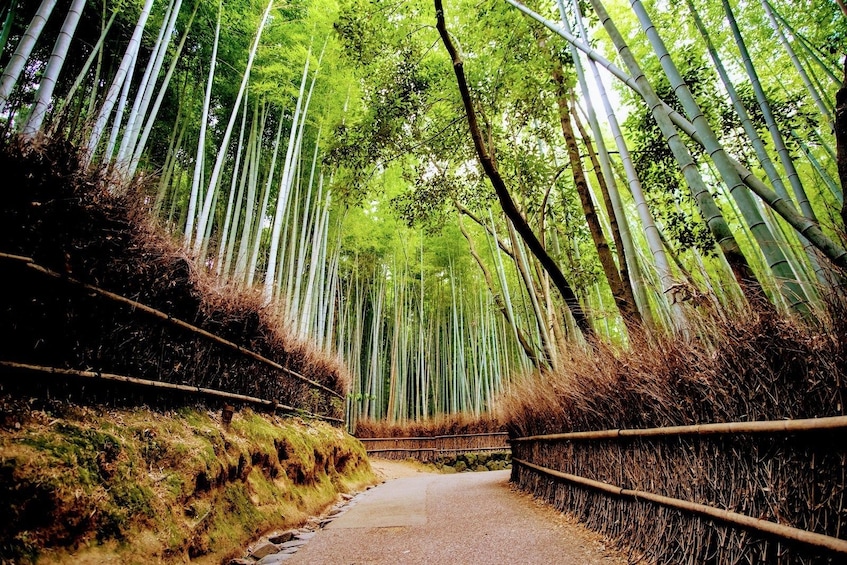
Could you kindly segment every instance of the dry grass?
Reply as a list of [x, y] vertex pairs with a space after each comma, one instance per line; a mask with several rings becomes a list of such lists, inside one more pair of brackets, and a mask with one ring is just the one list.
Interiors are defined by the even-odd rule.
[[[108, 169], [85, 169], [74, 145], [59, 139], [40, 139], [33, 143], [11, 138], [0, 145], [0, 165], [7, 188], [0, 214], [0, 251], [32, 257], [38, 264], [141, 302], [247, 347], [343, 394], [349, 380], [339, 363], [286, 333], [277, 312], [263, 306], [257, 293], [219, 285], [212, 277], [198, 271], [180, 247], [154, 227], [142, 205], [145, 189], [143, 178], [128, 186], [120, 185]], [[0, 327], [5, 359], [45, 365], [99, 370], [132, 376], [216, 388], [266, 398], [340, 418], [343, 403], [296, 380], [280, 376], [275, 370], [179, 330], [150, 321], [121, 306], [111, 305], [52, 280], [10, 269], [9, 286], [0, 299], [5, 321]]]
[[[847, 316], [843, 303], [835, 303], [830, 318], [811, 328], [770, 314], [710, 318], [697, 338], [634, 342], [629, 352], [607, 347], [585, 354], [574, 354], [561, 373], [530, 377], [513, 387], [500, 406], [512, 437], [558, 432], [653, 427], [729, 421], [745, 421], [844, 415], [847, 369]], [[847, 530], [845, 503], [847, 453], [841, 435], [830, 433], [812, 436], [726, 436], [559, 442], [513, 443], [514, 456], [548, 467], [629, 488], [639, 489], [724, 508], [768, 520], [844, 539]], [[570, 486], [517, 466], [512, 477], [518, 484], [659, 563], [834, 563], [835, 557], [761, 537], [647, 503], [626, 501]]]
[[817, 417], [843, 414], [847, 368], [847, 321], [843, 306], [837, 306], [838, 313], [816, 327], [808, 327], [775, 315], [740, 314], [728, 318], [716, 317], [705, 321], [699, 335], [691, 339], [660, 338], [656, 341], [635, 338], [627, 351], [603, 345], [592, 351], [573, 353], [558, 374], [531, 375], [515, 385], [498, 405], [513, 436], [598, 429], [652, 427], [711, 422]]
[[359, 420], [356, 425], [355, 435], [360, 438], [397, 437], [428, 437], [442, 435], [487, 433], [504, 431], [504, 422], [497, 416], [490, 414], [484, 414], [478, 418], [465, 414], [452, 414], [450, 415], [442, 415], [426, 420], [401, 423], [391, 423], [387, 421]]

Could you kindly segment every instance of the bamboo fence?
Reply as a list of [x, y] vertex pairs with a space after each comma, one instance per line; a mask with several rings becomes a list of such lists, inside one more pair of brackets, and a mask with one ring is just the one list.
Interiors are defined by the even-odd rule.
[[358, 438], [364, 445], [368, 453], [389, 459], [402, 459], [411, 458], [426, 462], [431, 462], [443, 456], [465, 453], [491, 453], [509, 451], [508, 438], [507, 432], [493, 432], [489, 433], [459, 434], [413, 437], [394, 437]]
[[536, 435], [511, 439], [512, 443], [538, 441], [597, 440], [600, 439], [666, 437], [693, 435], [734, 434], [759, 434], [792, 433], [811, 431], [838, 430], [847, 429], [847, 416], [800, 419], [718, 423], [636, 429], [614, 429], [554, 434]]
[[[847, 540], [719, 507], [637, 488], [613, 484], [608, 477], [619, 476], [654, 487], [686, 491], [673, 486], [677, 479], [672, 476], [658, 485], [637, 469], [632, 468], [638, 453], [662, 451], [656, 458], [665, 461], [667, 468], [654, 470], [661, 475], [673, 474], [668, 453], [678, 452], [699, 453], [699, 458], [715, 450], [726, 449], [720, 437], [734, 442], [736, 449], [740, 442], [753, 443], [756, 437], [806, 436], [825, 434], [822, 441], [798, 439], [795, 443], [801, 451], [805, 444], [814, 444], [844, 461], [844, 432], [847, 428], [847, 415], [817, 418], [705, 424], [637, 429], [612, 429], [526, 436], [511, 439], [514, 466], [513, 479], [527, 487], [544, 490], [548, 496], [557, 490], [548, 478], [557, 479], [578, 489], [595, 492], [612, 500], [642, 501], [721, 523], [736, 528], [806, 547], [807, 552], [821, 552], [827, 556], [824, 562], [839, 562], [847, 556]], [[596, 478], [552, 468], [554, 466], [597, 472]], [[785, 440], [774, 439], [768, 452], [771, 457], [785, 456], [774, 446]], [[740, 473], [729, 485], [732, 489], [743, 490]], [[584, 500], [581, 496], [565, 497], [559, 492], [551, 496], [557, 500]], [[699, 437], [710, 441], [709, 446], [695, 447], [690, 443]], [[756, 465], [769, 467], [772, 473], [771, 462], [754, 457]], [[756, 485], [765, 492], [770, 491], [772, 484]], [[616, 467], [629, 467], [617, 474], [609, 471]], [[844, 536], [839, 524], [833, 532], [838, 536]], [[836, 491], [844, 487], [829, 485]], [[716, 458], [725, 456], [715, 451]], [[777, 519], [782, 522], [786, 519], [777, 515]], [[811, 465], [814, 470], [815, 460], [813, 456]]]
[[[34, 272], [56, 281], [62, 282], [90, 294], [121, 305], [129, 307], [131, 312], [138, 312], [151, 317], [156, 320], [180, 329], [279, 371], [288, 377], [342, 400], [344, 396], [338, 392], [236, 343], [142, 303], [101, 288], [86, 283], [36, 264], [32, 258], [0, 252], [0, 260], [17, 263]], [[169, 383], [102, 372], [48, 367], [5, 360], [0, 360], [0, 366], [37, 373], [93, 378], [153, 388], [166, 389], [240, 401], [267, 408], [275, 409], [330, 421], [343, 423], [342, 419], [314, 413], [289, 406], [276, 401], [207, 388]]]
[[317, 419], [339, 423], [343, 423], [342, 419], [316, 414], [271, 400], [230, 392], [201, 387], [156, 381], [96, 371], [87, 371], [54, 367], [50, 367], [0, 360], [0, 367], [20, 371], [42, 374], [66, 376], [100, 380], [178, 392], [250, 404], [272, 411], [280, 411]]
[[120, 295], [80, 281], [36, 264], [31, 258], [1, 253], [0, 258], [23, 263], [29, 269], [87, 291], [92, 292], [104, 298], [130, 307], [138, 311], [202, 337], [208, 340], [237, 352], [285, 373], [291, 377], [343, 400], [344, 396], [333, 390], [259, 354], [226, 339], [151, 307]]

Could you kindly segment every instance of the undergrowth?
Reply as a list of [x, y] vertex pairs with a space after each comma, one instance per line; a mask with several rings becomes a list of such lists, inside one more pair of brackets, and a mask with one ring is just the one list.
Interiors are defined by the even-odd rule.
[[559, 372], [527, 377], [515, 384], [498, 405], [513, 436], [612, 428], [656, 427], [696, 423], [818, 417], [844, 414], [847, 370], [847, 306], [834, 306], [829, 318], [811, 327], [774, 314], [757, 315], [749, 313], [703, 320], [697, 334], [689, 338], [660, 337], [649, 340], [635, 336], [627, 350], [601, 345], [590, 351], [572, 352]]
[[341, 430], [328, 425], [262, 415], [247, 411], [236, 413], [229, 428], [223, 426], [219, 414], [191, 407], [162, 413], [144, 408], [103, 412], [91, 408], [55, 403], [47, 409], [24, 410], [4, 404], [3, 429], [0, 438], [0, 562], [103, 563], [169, 563], [190, 560], [214, 564], [241, 552], [248, 542], [267, 530], [298, 526], [336, 500], [338, 494], [375, 481], [362, 445]]

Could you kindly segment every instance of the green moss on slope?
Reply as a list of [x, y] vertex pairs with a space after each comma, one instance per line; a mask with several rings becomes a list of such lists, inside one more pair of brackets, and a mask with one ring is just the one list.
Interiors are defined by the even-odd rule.
[[237, 412], [227, 430], [222, 426], [219, 414], [193, 408], [164, 413], [144, 409], [101, 411], [89, 408], [64, 407], [61, 416], [41, 411], [29, 412], [16, 428], [0, 431], [0, 516], [0, 561], [64, 563], [178, 563], [190, 558], [213, 564], [241, 551], [244, 545], [266, 530], [297, 526], [335, 501], [339, 492], [354, 490], [375, 481], [362, 446], [351, 436], [326, 424], [257, 414], [250, 411]]

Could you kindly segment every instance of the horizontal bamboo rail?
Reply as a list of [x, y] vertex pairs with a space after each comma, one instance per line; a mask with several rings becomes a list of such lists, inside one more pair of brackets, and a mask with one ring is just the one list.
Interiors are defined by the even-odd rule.
[[64, 281], [70, 284], [99, 295], [110, 300], [126, 305], [145, 313], [155, 318], [196, 334], [285, 373], [294, 378], [343, 400], [345, 396], [324, 385], [308, 378], [261, 355], [203, 329], [171, 316], [156, 309], [120, 295], [80, 281], [36, 264], [31, 258], [15, 255], [0, 253], [0, 259], [23, 263], [27, 268], [58, 280]]
[[689, 435], [748, 434], [765, 434], [841, 430], [847, 429], [847, 416], [834, 416], [830, 417], [787, 420], [740, 422], [704, 424], [637, 429], [614, 429], [527, 436], [519, 438], [513, 438], [510, 442], [581, 440], [658, 437], [671, 437]]
[[611, 495], [647, 501], [664, 506], [704, 516], [730, 524], [764, 533], [776, 537], [797, 542], [843, 555], [847, 555], [847, 540], [816, 533], [756, 518], [746, 515], [710, 506], [639, 490], [629, 489], [540, 466], [518, 458], [512, 458], [513, 464], [521, 465], [543, 474], [561, 479], [570, 483], [597, 490]]
[[201, 387], [156, 381], [102, 372], [50, 367], [0, 360], [0, 367], [39, 373], [86, 378], [125, 383], [134, 385], [201, 395], [257, 405], [273, 410], [279, 410], [304, 416], [311, 418], [342, 423], [341, 419], [317, 414], [273, 401], [245, 395]]
[[437, 453], [459, 453], [482, 452], [497, 452], [509, 450], [507, 447], [499, 446], [488, 446], [490, 447], [466, 448], [458, 448], [446, 449], [425, 447], [415, 448], [389, 448], [367, 449], [368, 454], [375, 453], [423, 451]]

